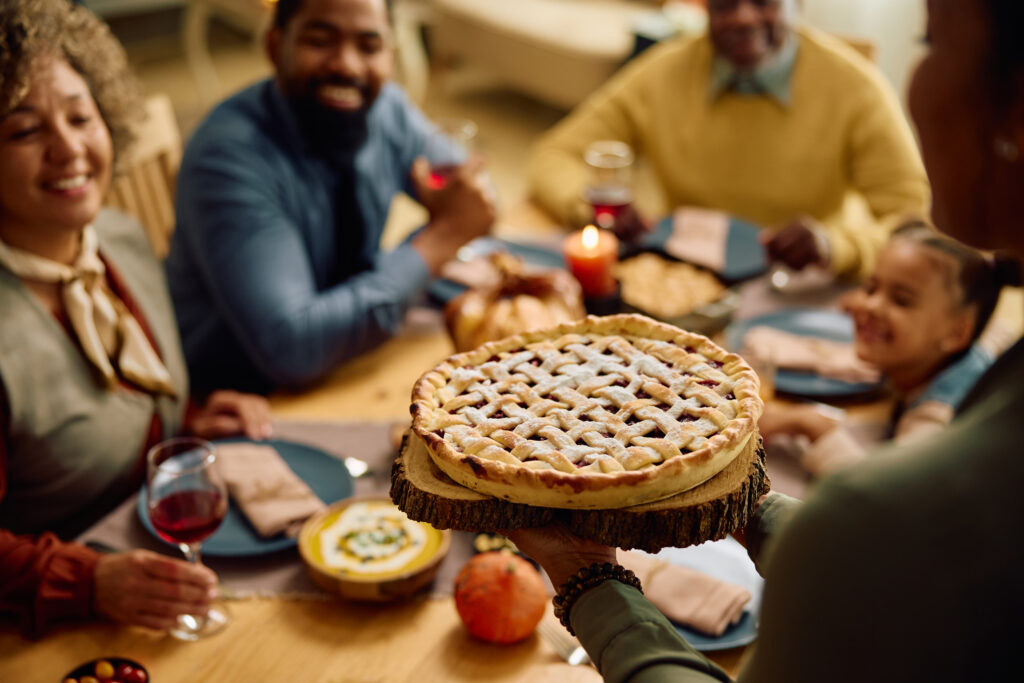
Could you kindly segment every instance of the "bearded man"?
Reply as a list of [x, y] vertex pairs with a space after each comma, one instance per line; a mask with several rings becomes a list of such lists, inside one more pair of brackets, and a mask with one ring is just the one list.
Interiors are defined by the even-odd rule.
[[[435, 128], [390, 79], [393, 68], [393, 38], [385, 0], [278, 0], [265, 47], [275, 70], [274, 77], [246, 88], [215, 107], [186, 146], [179, 176], [176, 201], [177, 224], [166, 268], [191, 377], [195, 387], [231, 387], [259, 392], [308, 386], [344, 362], [395, 334], [409, 305], [421, 295], [431, 277], [461, 246], [488, 231], [494, 219], [493, 193], [478, 159], [471, 159], [456, 169], [442, 189], [429, 182], [429, 166], [423, 155]], [[393, 196], [406, 191], [428, 209], [429, 222], [393, 251], [381, 251], [380, 240]]]

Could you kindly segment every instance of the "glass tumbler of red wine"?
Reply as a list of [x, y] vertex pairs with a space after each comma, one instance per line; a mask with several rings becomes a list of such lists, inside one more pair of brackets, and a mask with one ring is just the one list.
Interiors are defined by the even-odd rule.
[[[226, 515], [228, 504], [228, 497], [224, 481], [215, 467], [216, 454], [214, 446], [206, 440], [189, 437], [181, 437], [164, 441], [150, 449], [147, 455], [146, 505], [149, 518], [157, 534], [165, 540], [178, 546], [189, 562], [200, 563], [200, 544], [216, 531]], [[230, 617], [224, 605], [211, 606], [207, 615], [179, 615], [178, 626], [170, 631], [171, 635], [182, 640], [194, 641], [217, 632], [229, 623]]]
[[477, 130], [477, 125], [469, 119], [453, 118], [441, 118], [432, 122], [435, 128], [427, 136], [423, 153], [430, 164], [431, 169], [429, 181], [432, 189], [442, 189], [446, 184], [451, 174], [473, 153]]
[[632, 171], [634, 156], [631, 147], [624, 142], [613, 140], [599, 140], [590, 144], [583, 154], [589, 176], [584, 191], [584, 200], [592, 206], [594, 223], [600, 228], [613, 229], [619, 214], [633, 203]]

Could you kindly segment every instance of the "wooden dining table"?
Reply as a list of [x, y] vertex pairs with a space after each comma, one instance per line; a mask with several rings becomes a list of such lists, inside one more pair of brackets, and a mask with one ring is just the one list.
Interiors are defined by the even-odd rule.
[[[287, 681], [348, 683], [481, 681], [566, 682], [601, 680], [592, 666], [569, 666], [538, 633], [512, 646], [490, 644], [473, 639], [461, 624], [450, 591], [446, 594], [423, 594], [392, 604], [367, 604], [332, 599], [295, 599], [285, 596], [254, 597], [226, 602], [234, 619], [224, 631], [200, 642], [182, 643], [165, 634], [101, 621], [56, 627], [40, 640], [27, 640], [11, 625], [0, 626], [0, 682], [61, 682], [63, 675], [80, 663], [99, 657], [128, 657], [144, 665], [155, 683], [238, 681], [268, 683]], [[407, 419], [411, 388], [418, 377], [453, 352], [437, 311], [415, 310], [398, 336], [338, 368], [318, 386], [306, 392], [276, 394], [269, 399], [276, 419], [398, 421]], [[741, 666], [745, 647], [706, 653], [708, 657], [735, 676]], [[873, 401], [854, 410], [866, 420], [886, 415], [885, 402]], [[534, 220], [530, 208], [511, 219]]]

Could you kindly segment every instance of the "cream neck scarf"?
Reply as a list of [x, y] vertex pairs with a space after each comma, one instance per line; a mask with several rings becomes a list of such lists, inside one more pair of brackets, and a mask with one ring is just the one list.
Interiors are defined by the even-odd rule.
[[0, 263], [22, 279], [45, 283], [59, 283], [61, 296], [72, 330], [88, 360], [101, 374], [110, 388], [116, 387], [120, 377], [154, 394], [176, 395], [170, 375], [137, 321], [122, 302], [105, 285], [105, 266], [98, 253], [98, 239], [91, 225], [83, 229], [80, 252], [75, 262], [69, 266], [7, 245], [0, 240]]

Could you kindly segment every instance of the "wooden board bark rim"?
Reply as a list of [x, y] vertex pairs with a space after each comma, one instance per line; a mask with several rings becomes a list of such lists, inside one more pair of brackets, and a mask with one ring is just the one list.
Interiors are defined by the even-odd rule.
[[406, 435], [401, 451], [392, 468], [391, 498], [411, 519], [427, 522], [437, 528], [477, 532], [488, 532], [563, 523], [580, 536], [608, 545], [656, 552], [664, 547], [683, 547], [721, 538], [745, 525], [758, 499], [770, 489], [760, 438], [755, 437], [744, 451], [718, 475], [694, 488], [667, 499], [628, 508], [597, 510], [576, 510], [545, 508], [502, 500], [473, 491], [454, 482], [436, 467], [422, 441], [412, 433]]

